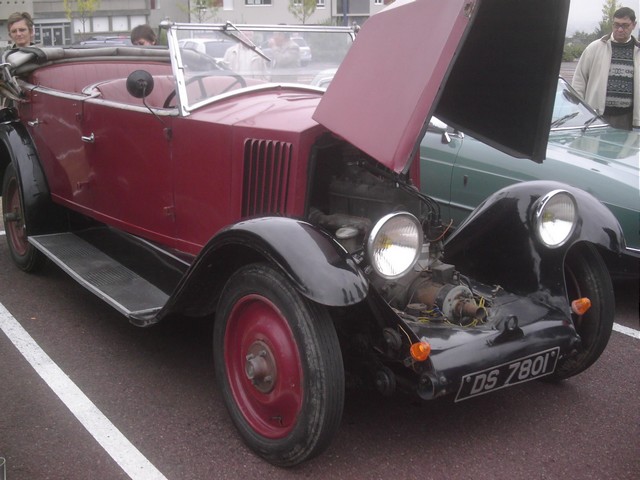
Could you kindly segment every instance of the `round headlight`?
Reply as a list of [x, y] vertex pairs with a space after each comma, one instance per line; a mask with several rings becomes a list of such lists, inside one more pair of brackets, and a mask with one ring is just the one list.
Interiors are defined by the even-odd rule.
[[400, 212], [387, 215], [379, 220], [372, 230], [367, 243], [367, 250], [371, 264], [378, 274], [383, 277], [389, 279], [400, 277], [415, 265], [421, 251], [423, 234], [421, 226], [417, 218], [407, 212]]
[[555, 190], [540, 198], [534, 212], [534, 225], [536, 233], [540, 241], [546, 246], [552, 248], [558, 247], [562, 245], [569, 239], [575, 228], [577, 220], [577, 209], [574, 197], [564, 190]]

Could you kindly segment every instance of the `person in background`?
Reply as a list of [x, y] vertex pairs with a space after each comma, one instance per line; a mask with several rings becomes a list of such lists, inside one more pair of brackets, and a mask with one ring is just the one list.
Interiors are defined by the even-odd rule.
[[631, 35], [637, 23], [635, 13], [631, 8], [623, 7], [614, 12], [612, 33], [594, 41], [586, 47], [579, 60], [573, 78], [572, 85], [585, 101], [593, 107], [613, 127], [628, 130], [640, 129], [640, 76], [638, 71], [640, 62], [640, 46], [637, 39]]
[[[260, 79], [267, 79], [267, 64], [264, 58], [241, 42], [239, 42], [226, 50], [223, 60], [226, 65], [233, 71], [242, 75], [242, 76]], [[241, 34], [248, 43], [253, 44], [254, 31], [243, 31]]]
[[269, 45], [272, 50], [272, 68], [287, 68], [298, 67], [300, 64], [300, 51], [299, 47], [290, 37], [290, 32], [275, 32], [269, 42]]
[[34, 44], [33, 40], [35, 35], [34, 30], [34, 23], [31, 15], [27, 12], [15, 12], [10, 15], [7, 20], [8, 33], [12, 41], [14, 42], [11, 48], [26, 47]]
[[132, 29], [131, 34], [131, 41], [133, 45], [146, 46], [151, 46], [157, 44], [157, 37], [155, 33], [151, 27], [147, 24], [143, 24], [137, 26]]
[[[297, 78], [295, 73], [295, 69], [300, 66], [300, 48], [290, 37], [290, 32], [275, 32], [269, 41], [270, 55], [271, 61], [270, 65], [272, 72], [271, 81], [283, 81], [296, 82]], [[285, 70], [284, 74], [276, 74], [275, 70]]]

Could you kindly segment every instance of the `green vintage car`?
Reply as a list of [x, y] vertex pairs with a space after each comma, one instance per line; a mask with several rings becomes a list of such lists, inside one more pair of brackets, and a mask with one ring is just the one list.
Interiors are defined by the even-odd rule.
[[606, 258], [610, 271], [615, 277], [626, 276], [637, 277], [640, 254], [640, 214], [639, 169], [640, 133], [621, 130], [608, 126], [589, 105], [584, 104], [566, 80], [559, 78], [546, 158], [541, 164], [511, 156], [453, 128], [433, 116], [420, 146], [420, 175], [421, 189], [439, 203], [442, 219], [454, 229], [480, 204], [493, 193], [506, 186], [517, 182], [531, 180], [555, 180], [573, 185], [591, 193], [605, 204], [617, 218], [624, 232], [627, 256]]

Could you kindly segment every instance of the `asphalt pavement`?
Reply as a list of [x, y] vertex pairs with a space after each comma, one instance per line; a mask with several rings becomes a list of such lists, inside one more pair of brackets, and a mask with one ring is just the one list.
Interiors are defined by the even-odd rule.
[[[146, 330], [130, 326], [125, 319], [51, 264], [36, 276], [22, 273], [11, 264], [4, 237], [0, 237], [0, 324], [12, 325], [10, 335], [23, 328], [33, 343], [20, 336], [16, 346], [3, 329], [0, 333], [0, 457], [6, 459], [6, 479], [91, 479], [95, 478], [238, 479], [326, 479], [446, 478], [451, 479], [553, 479], [560, 478], [635, 480], [640, 472], [638, 440], [640, 436], [640, 339], [637, 281], [617, 284], [616, 329], [601, 359], [585, 373], [559, 384], [531, 382], [457, 404], [449, 397], [426, 403], [400, 395], [390, 398], [352, 389], [348, 391], [342, 424], [334, 441], [323, 455], [295, 468], [286, 470], [271, 466], [250, 452], [239, 438], [225, 410], [213, 376], [210, 326], [195, 322], [177, 322]], [[55, 379], [47, 384], [42, 376]]]

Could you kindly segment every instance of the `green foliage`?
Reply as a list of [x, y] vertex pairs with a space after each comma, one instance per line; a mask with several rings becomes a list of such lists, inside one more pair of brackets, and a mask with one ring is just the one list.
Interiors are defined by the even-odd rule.
[[564, 50], [563, 52], [562, 61], [567, 62], [571, 62], [577, 60], [581, 55], [585, 48], [585, 45], [568, 43], [569, 44], [565, 44]]
[[205, 23], [214, 18], [222, 2], [219, 0], [186, 0], [183, 5], [178, 5], [178, 8], [182, 11], [189, 14], [189, 20], [193, 19], [195, 23]]
[[580, 32], [575, 32], [573, 36], [565, 38], [565, 45], [563, 53], [563, 61], [573, 61], [578, 59], [588, 44], [595, 40], [611, 33], [612, 29], [614, 11], [624, 6], [616, 0], [604, 0], [602, 8], [602, 18], [597, 27], [592, 33]]
[[605, 0], [605, 1], [602, 7], [602, 18], [600, 22], [596, 31], [599, 37], [612, 33], [613, 16], [616, 10], [624, 6], [616, 0]]
[[298, 20], [303, 24], [305, 24], [309, 17], [315, 12], [317, 4], [317, 0], [289, 0], [288, 9], [291, 14]]
[[86, 22], [100, 6], [100, 0], [78, 0], [74, 1], [70, 0], [63, 0], [63, 6], [68, 20], [76, 18], [80, 20], [82, 25], [82, 32], [86, 33]]

